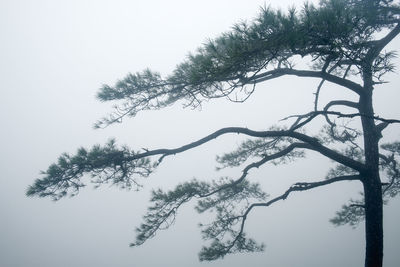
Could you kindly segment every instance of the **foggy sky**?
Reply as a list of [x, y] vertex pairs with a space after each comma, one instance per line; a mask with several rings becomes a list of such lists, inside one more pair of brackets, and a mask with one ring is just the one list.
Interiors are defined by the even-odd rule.
[[[256, 210], [250, 217], [246, 227], [248, 235], [267, 245], [264, 253], [227, 255], [223, 260], [199, 263], [197, 255], [203, 244], [197, 223], [209, 221], [211, 214], [197, 215], [189, 204], [180, 210], [176, 223], [169, 230], [160, 232], [141, 247], [129, 248], [148, 204], [150, 189], [155, 188], [171, 189], [179, 183], [195, 177], [206, 180], [226, 175], [236, 178], [242, 173], [240, 168], [216, 172], [215, 156], [236, 148], [241, 139], [235, 136], [224, 136], [199, 148], [165, 159], [155, 174], [143, 181], [144, 187], [140, 192], [126, 191], [106, 185], [94, 191], [89, 184], [78, 196], [53, 202], [49, 199], [27, 198], [24, 190], [63, 152], [74, 153], [78, 147], [104, 143], [114, 136], [119, 144], [126, 144], [135, 149], [173, 148], [195, 140], [222, 127], [239, 126], [260, 130], [273, 125], [286, 116], [309, 111], [313, 106], [313, 93], [319, 81], [310, 79], [283, 78], [257, 86], [257, 92], [244, 104], [234, 104], [222, 99], [203, 104], [202, 110], [182, 109], [180, 104], [158, 111], [142, 112], [136, 117], [102, 130], [93, 130], [92, 124], [111, 110], [110, 105], [97, 102], [94, 95], [102, 84], [112, 84], [130, 72], [140, 71], [147, 67], [166, 75], [191, 52], [208, 39], [228, 30], [235, 22], [254, 19], [263, 3], [284, 7], [301, 2], [288, 0], [258, 1], [221, 0], [187, 1], [180, 0], [112, 1], [1, 0], [0, 5], [0, 171], [0, 266], [142, 266], [146, 267], [185, 266], [255, 266], [291, 267], [296, 266], [362, 266], [364, 261], [364, 228], [334, 227], [328, 221], [349, 198], [357, 198], [361, 185], [355, 182], [344, 183], [292, 195], [288, 199], [269, 208]], [[272, 197], [283, 192], [294, 182], [322, 180], [329, 168], [330, 162], [310, 153], [306, 159], [284, 166], [266, 166], [250, 173], [250, 181], [260, 181], [265, 189]], [[400, 238], [400, 201], [395, 199], [384, 210], [385, 241], [384, 262], [386, 267], [397, 267], [400, 262], [398, 247]], [[398, 104], [400, 79], [397, 72], [386, 77], [392, 82], [379, 87], [375, 93], [377, 115], [400, 119]], [[393, 126], [384, 132], [388, 141], [399, 139], [399, 126]], [[337, 89], [326, 87], [321, 97], [326, 99], [338, 93]], [[390, 47], [398, 50], [400, 43], [397, 39]], [[400, 63], [398, 58], [393, 61], [398, 67]]]

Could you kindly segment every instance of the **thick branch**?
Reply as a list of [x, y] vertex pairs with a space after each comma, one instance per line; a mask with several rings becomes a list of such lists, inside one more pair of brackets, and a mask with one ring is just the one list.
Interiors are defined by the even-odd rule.
[[370, 58], [376, 58], [380, 52], [384, 49], [384, 47], [392, 41], [400, 32], [400, 24], [397, 24], [386, 36], [381, 39], [374, 42], [374, 44], [373, 49], [370, 50], [367, 56]]
[[320, 78], [325, 80], [347, 88], [356, 93], [360, 95], [363, 90], [362, 86], [350, 80], [345, 79], [325, 72], [319, 71], [303, 70], [299, 70], [288, 68], [280, 68], [274, 70], [268, 71], [255, 76], [250, 80], [244, 82], [249, 83], [257, 83], [276, 78], [286, 75], [292, 75], [302, 77]]
[[189, 144], [173, 149], [159, 149], [148, 151], [134, 155], [129, 159], [131, 160], [158, 155], [162, 155], [160, 161], [166, 156], [183, 152], [201, 145], [222, 135], [229, 133], [243, 134], [254, 137], [291, 137], [309, 145], [309, 149], [316, 151], [332, 160], [359, 171], [364, 171], [364, 164], [361, 163], [343, 155], [321, 144], [318, 139], [307, 135], [290, 130], [266, 131], [256, 131], [240, 127], [229, 127], [227, 128], [223, 128], [207, 136]]

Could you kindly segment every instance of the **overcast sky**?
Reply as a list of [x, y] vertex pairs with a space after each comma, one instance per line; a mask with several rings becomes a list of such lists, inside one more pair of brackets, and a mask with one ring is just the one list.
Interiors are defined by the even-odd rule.
[[[244, 104], [234, 104], [219, 100], [206, 103], [201, 110], [184, 109], [179, 105], [159, 111], [146, 112], [103, 130], [93, 130], [92, 124], [109, 111], [109, 105], [100, 103], [94, 97], [97, 90], [104, 83], [112, 84], [130, 72], [139, 71], [147, 67], [166, 75], [191, 52], [208, 39], [230, 29], [233, 24], [242, 20], [251, 20], [265, 3], [285, 8], [300, 1], [283, 0], [259, 1], [220, 0], [186, 1], [180, 0], [114, 1], [58, 0], [0, 0], [0, 171], [0, 266], [83, 266], [143, 266], [148, 267], [185, 266], [273, 266], [277, 267], [308, 266], [362, 266], [364, 259], [364, 228], [334, 227], [328, 221], [349, 198], [356, 198], [361, 188], [359, 183], [346, 183], [297, 194], [270, 208], [258, 210], [252, 214], [247, 225], [248, 234], [266, 245], [265, 253], [231, 255], [220, 261], [199, 263], [197, 254], [203, 244], [197, 224], [208, 219], [210, 214], [199, 216], [192, 210], [191, 204], [181, 210], [174, 226], [160, 233], [141, 247], [129, 249], [128, 244], [134, 240], [134, 231], [146, 209], [151, 188], [172, 188], [178, 183], [194, 177], [201, 179], [216, 178], [222, 174], [215, 172], [215, 156], [235, 148], [240, 141], [236, 137], [226, 136], [195, 150], [165, 160], [156, 173], [147, 180], [141, 192], [124, 191], [106, 185], [94, 191], [89, 185], [76, 197], [53, 202], [49, 199], [27, 198], [24, 190], [63, 152], [74, 152], [80, 146], [88, 147], [115, 137], [119, 144], [126, 144], [136, 149], [165, 147], [172, 148], [197, 139], [221, 127], [240, 126], [263, 130], [286, 116], [307, 111], [313, 107], [313, 94], [318, 81], [286, 78], [260, 85], [257, 92]], [[281, 167], [267, 166], [251, 173], [251, 179], [259, 179], [270, 195], [279, 194], [295, 181], [314, 181], [323, 179], [331, 163], [310, 154], [309, 159]], [[399, 200], [393, 200], [385, 209], [385, 267], [397, 267], [400, 262], [399, 246], [400, 232]], [[399, 119], [399, 74], [388, 75], [390, 82], [375, 92], [377, 114]], [[399, 128], [393, 127], [385, 132], [389, 140], [399, 139]], [[236, 179], [240, 174], [240, 168], [224, 172]], [[398, 50], [400, 43], [397, 39], [391, 47]], [[399, 58], [393, 62], [399, 67]]]

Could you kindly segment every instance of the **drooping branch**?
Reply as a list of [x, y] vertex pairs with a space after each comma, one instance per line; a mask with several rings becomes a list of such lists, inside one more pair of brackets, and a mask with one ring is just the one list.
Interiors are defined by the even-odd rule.
[[[76, 156], [63, 155], [57, 164], [51, 165], [47, 171], [42, 173], [44, 178], [36, 180], [34, 184], [28, 189], [27, 194], [30, 196], [36, 195], [41, 196], [53, 196], [56, 200], [66, 195], [68, 190], [72, 187], [77, 192], [79, 188], [84, 186], [80, 178], [85, 174], [91, 174], [93, 178], [98, 177], [93, 182], [99, 184], [103, 182], [111, 181], [115, 184], [119, 184], [130, 187], [132, 183], [138, 183], [132, 177], [133, 175], [147, 177], [164, 157], [180, 153], [204, 144], [222, 135], [230, 133], [242, 134], [253, 137], [269, 138], [284, 137], [289, 137], [304, 143], [290, 146], [287, 149], [265, 158], [265, 161], [284, 155], [288, 151], [296, 147], [313, 150], [331, 159], [358, 171], [362, 171], [365, 165], [359, 162], [325, 146], [316, 138], [291, 130], [254, 131], [247, 128], [237, 127], [229, 127], [223, 128], [207, 136], [189, 144], [173, 149], [160, 149], [150, 150], [140, 153], [134, 152], [125, 147], [121, 149], [117, 148], [113, 141], [104, 147], [96, 146], [89, 152], [82, 148]], [[148, 157], [161, 155], [157, 164], [152, 163]]]
[[131, 159], [134, 160], [139, 158], [157, 155], [162, 155], [160, 161], [166, 156], [183, 152], [201, 145], [222, 135], [232, 133], [242, 134], [253, 137], [261, 137], [265, 138], [272, 137], [290, 137], [303, 142], [309, 145], [309, 149], [316, 151], [325, 156], [333, 160], [359, 171], [361, 171], [365, 168], [363, 164], [345, 156], [321, 144], [318, 139], [305, 134], [290, 130], [255, 131], [247, 128], [237, 127], [226, 127], [228, 128], [223, 128], [207, 136], [189, 144], [173, 149], [162, 149], [152, 150], [132, 156]]
[[130, 244], [130, 246], [138, 246], [154, 236], [158, 230], [167, 228], [174, 223], [176, 214], [181, 205], [189, 201], [194, 197], [198, 197], [209, 192], [213, 186], [204, 182], [200, 182], [196, 180], [195, 180], [178, 185], [174, 190], [167, 192], [162, 191], [161, 189], [152, 191], [151, 201], [154, 205], [149, 207], [147, 213], [144, 217], [144, 222], [136, 230], [137, 234], [135, 242]]
[[[171, 191], [165, 192], [160, 189], [152, 192], [151, 200], [152, 204], [144, 217], [144, 222], [136, 229], [137, 233], [136, 240], [131, 246], [137, 246], [142, 244], [147, 240], [155, 235], [158, 230], [165, 229], [175, 222], [175, 217], [179, 207], [193, 198], [199, 199], [196, 209], [199, 212], [205, 212], [211, 208], [216, 210], [219, 218], [213, 225], [212, 229], [210, 228], [203, 231], [205, 239], [214, 238], [219, 235], [221, 239], [225, 234], [226, 226], [230, 227], [235, 225], [236, 221], [229, 215], [240, 206], [245, 204], [252, 199], [261, 200], [265, 200], [267, 196], [260, 188], [258, 184], [252, 184], [247, 181], [243, 181], [236, 183], [226, 178], [208, 183], [195, 180], [181, 184]], [[242, 239], [241, 245], [235, 247], [235, 251], [248, 251], [254, 247], [248, 246], [253, 243], [248, 240]]]
[[[196, 209], [201, 213], [220, 204], [221, 202], [232, 201], [232, 199], [239, 199], [251, 196], [261, 198], [265, 197], [258, 188], [250, 185], [245, 179], [251, 169], [256, 168], [270, 161], [286, 155], [297, 148], [307, 148], [308, 144], [298, 143], [294, 143], [276, 153], [266, 156], [261, 160], [248, 165], [243, 169], [242, 174], [239, 178], [235, 180], [215, 182], [211, 185], [207, 183], [195, 180], [179, 185], [172, 191], [166, 193], [160, 190], [153, 191], [151, 201], [155, 204], [148, 209], [148, 213], [144, 217], [145, 221], [137, 230], [138, 234], [136, 238], [136, 242], [131, 244], [131, 246], [141, 245], [147, 240], [155, 235], [158, 230], [168, 228], [175, 220], [175, 216], [181, 205], [189, 201], [194, 197], [207, 200], [200, 200]], [[232, 245], [225, 251], [227, 252], [234, 246]], [[217, 194], [218, 198], [212, 198]], [[240, 219], [238, 218], [232, 220]]]
[[58, 158], [58, 162], [50, 165], [46, 171], [40, 172], [44, 177], [35, 180], [34, 184], [29, 186], [26, 194], [29, 196], [50, 197], [57, 200], [69, 194], [72, 196], [77, 194], [81, 188], [85, 186], [81, 179], [86, 173], [91, 177], [90, 181], [98, 187], [102, 184], [110, 183], [119, 187], [131, 189], [132, 187], [137, 189], [141, 186], [137, 179], [139, 177], [148, 177], [153, 171], [155, 166], [148, 158], [140, 157], [132, 160], [132, 156], [138, 153], [124, 146], [122, 147], [117, 147], [113, 139], [104, 146], [96, 145], [89, 150], [80, 147], [75, 155], [63, 154]]

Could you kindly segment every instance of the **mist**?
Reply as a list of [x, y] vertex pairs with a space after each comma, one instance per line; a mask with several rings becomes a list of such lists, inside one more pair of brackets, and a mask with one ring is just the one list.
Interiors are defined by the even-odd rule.
[[[124, 119], [123, 123], [96, 130], [92, 126], [97, 120], [111, 111], [111, 105], [99, 102], [95, 97], [97, 90], [104, 84], [113, 84], [130, 72], [140, 71], [148, 67], [167, 76], [185, 57], [211, 38], [230, 30], [233, 24], [244, 20], [251, 21], [264, 5], [285, 9], [292, 5], [300, 5], [301, 1], [280, 0], [262, 1], [219, 0], [191, 1], [174, 0], [124, 1], [90, 1], [2, 0], [0, 4], [0, 122], [0, 171], [0, 266], [147, 266], [151, 267], [168, 266], [255, 266], [299, 267], [326, 266], [363, 266], [365, 246], [363, 223], [354, 229], [348, 226], [335, 227], [328, 221], [351, 197], [356, 199], [363, 186], [356, 182], [344, 183], [291, 195], [288, 199], [270, 207], [256, 210], [250, 217], [246, 227], [248, 235], [266, 244], [265, 252], [229, 255], [222, 260], [211, 262], [199, 262], [198, 253], [203, 245], [198, 223], [210, 221], [212, 214], [196, 214], [191, 202], [180, 210], [175, 224], [139, 247], [128, 247], [135, 237], [135, 227], [139, 226], [149, 203], [150, 191], [155, 188], [172, 189], [178, 184], [194, 178], [209, 180], [223, 176], [240, 177], [241, 167], [216, 171], [215, 157], [236, 148], [242, 140], [236, 135], [223, 136], [201, 147], [167, 158], [154, 174], [142, 181], [144, 186], [139, 192], [123, 190], [106, 185], [94, 190], [90, 184], [75, 197], [54, 202], [49, 199], [29, 198], [25, 196], [26, 188], [63, 152], [74, 153], [81, 146], [88, 147], [115, 138], [118, 144], [138, 149], [174, 148], [198, 139], [222, 127], [237, 126], [260, 130], [270, 127], [289, 115], [305, 113], [313, 107], [314, 93], [319, 81], [311, 79], [283, 78], [259, 84], [256, 91], [244, 104], [237, 104], [221, 99], [204, 103], [201, 109], [183, 108], [180, 104], [160, 110], [139, 113], [135, 118]], [[250, 174], [252, 181], [258, 181], [271, 196], [281, 195], [292, 183], [300, 181], [315, 181], [323, 179], [332, 163], [309, 152], [306, 157], [291, 164], [279, 166], [267, 165]], [[399, 199], [392, 199], [384, 209], [384, 267], [397, 267], [400, 262], [398, 248], [400, 237]], [[375, 109], [379, 116], [400, 119], [400, 110], [398, 106], [400, 76], [395, 72], [387, 76], [388, 84], [380, 85], [375, 92]], [[386, 141], [400, 140], [399, 127], [393, 126], [384, 132]], [[399, 38], [391, 43], [390, 49], [400, 49], [400, 42]], [[326, 90], [322, 97], [328, 98], [336, 93]], [[393, 63], [400, 67], [400, 60], [396, 58]]]

